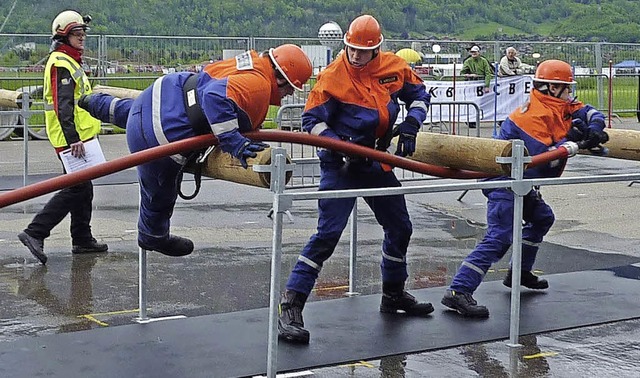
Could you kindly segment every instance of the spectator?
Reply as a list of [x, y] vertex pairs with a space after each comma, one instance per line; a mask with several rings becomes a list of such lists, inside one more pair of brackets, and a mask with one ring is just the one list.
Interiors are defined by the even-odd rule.
[[501, 58], [499, 65], [499, 74], [498, 72], [499, 77], [520, 75], [526, 73], [533, 67], [528, 65], [521, 62], [520, 58], [517, 57], [517, 50], [513, 47], [508, 47], [506, 50], [506, 55]]
[[480, 49], [476, 44], [469, 50], [470, 54], [470, 57], [466, 58], [460, 73], [465, 77], [466, 80], [484, 80], [485, 83], [484, 92], [488, 93], [490, 89], [490, 83], [493, 73], [490, 62], [486, 58], [480, 54]]
[[[485, 84], [484, 89], [484, 93], [488, 93], [490, 89], [490, 83], [493, 73], [491, 65], [487, 59], [480, 54], [480, 49], [476, 44], [469, 50], [470, 54], [470, 57], [466, 58], [460, 73], [465, 77], [466, 80], [484, 80]], [[476, 128], [476, 122], [469, 122], [469, 128]]]

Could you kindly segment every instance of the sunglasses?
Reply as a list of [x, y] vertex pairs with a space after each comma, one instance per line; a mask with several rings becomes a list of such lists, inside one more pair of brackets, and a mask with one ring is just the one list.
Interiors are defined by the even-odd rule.
[[87, 34], [86, 32], [82, 31], [72, 31], [74, 32], [70, 32], [69, 35], [74, 37], [81, 38], [86, 38]]

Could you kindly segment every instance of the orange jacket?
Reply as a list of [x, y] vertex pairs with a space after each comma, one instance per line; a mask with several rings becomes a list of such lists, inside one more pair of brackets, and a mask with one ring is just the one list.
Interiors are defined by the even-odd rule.
[[[201, 91], [201, 106], [211, 124], [228, 121], [234, 118], [240, 118], [238, 124], [241, 131], [250, 131], [242, 121], [243, 113], [249, 118], [252, 130], [259, 128], [265, 119], [270, 105], [280, 105], [280, 100], [275, 73], [268, 56], [260, 57], [256, 51], [248, 51], [236, 57], [207, 65], [203, 71], [208, 75], [202, 75], [198, 82], [198, 91]], [[228, 106], [224, 106], [225, 102]]]
[[317, 134], [317, 125], [321, 128], [329, 127], [342, 139], [374, 148], [376, 139], [384, 137], [394, 124], [400, 111], [399, 99], [403, 101], [408, 110], [407, 115], [414, 118], [421, 124], [425, 120], [430, 102], [430, 98], [421, 79], [415, 74], [403, 59], [390, 52], [381, 52], [363, 68], [356, 68], [350, 65], [345, 52], [318, 75], [318, 80], [308, 98], [302, 118], [303, 127], [308, 133]]
[[[598, 123], [604, 127], [604, 122], [596, 122], [596, 120], [604, 119], [602, 114], [596, 111], [590, 106], [578, 101], [568, 102], [542, 93], [534, 89], [531, 93], [529, 103], [519, 107], [502, 123], [498, 139], [508, 140], [519, 139], [523, 140], [530, 156], [534, 156], [547, 151], [565, 142], [567, 133], [571, 127], [572, 119], [578, 117], [582, 118], [588, 113], [597, 112], [597, 116], [591, 115], [589, 119], [584, 119], [586, 124]], [[525, 170], [525, 178], [554, 177], [560, 176], [566, 163], [565, 159]]]

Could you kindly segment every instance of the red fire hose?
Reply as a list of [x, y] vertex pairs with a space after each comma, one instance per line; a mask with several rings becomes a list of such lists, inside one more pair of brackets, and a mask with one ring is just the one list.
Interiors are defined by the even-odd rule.
[[[205, 148], [218, 142], [212, 134], [189, 138], [141, 151], [76, 172], [63, 175], [19, 188], [0, 195], [0, 208], [28, 200], [67, 187], [120, 171], [160, 158], [180, 153]], [[481, 172], [453, 169], [419, 162], [386, 153], [350, 143], [329, 138], [316, 136], [305, 133], [271, 130], [250, 132], [243, 134], [252, 139], [260, 141], [295, 143], [308, 145], [330, 149], [350, 155], [359, 155], [400, 168], [423, 174], [444, 178], [465, 179], [476, 179], [489, 177], [491, 175]], [[536, 156], [530, 166], [568, 156], [568, 152], [563, 146], [556, 150]]]

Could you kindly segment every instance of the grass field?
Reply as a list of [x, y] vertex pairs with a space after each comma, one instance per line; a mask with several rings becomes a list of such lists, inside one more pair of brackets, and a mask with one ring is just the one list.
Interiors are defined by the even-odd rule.
[[[613, 79], [611, 91], [612, 97], [611, 99], [612, 103], [611, 111], [622, 116], [631, 113], [635, 113], [638, 108], [638, 77], [618, 77]], [[577, 96], [580, 101], [591, 104], [601, 110], [609, 110], [609, 83], [606, 78], [592, 77], [587, 78], [579, 78], [575, 95]], [[600, 99], [604, 100], [601, 107]], [[597, 86], [600, 81], [600, 88]]]

